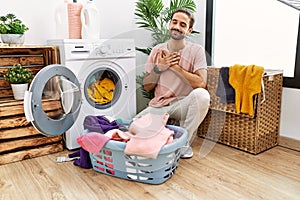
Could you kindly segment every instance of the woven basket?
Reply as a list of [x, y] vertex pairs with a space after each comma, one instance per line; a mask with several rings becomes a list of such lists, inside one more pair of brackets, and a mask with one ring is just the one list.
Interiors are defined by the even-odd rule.
[[257, 154], [275, 146], [278, 144], [279, 134], [280, 114], [282, 91], [282, 86], [283, 76], [282, 72], [276, 71], [266, 71], [263, 79], [265, 95], [265, 101], [263, 101], [264, 97], [262, 92], [254, 96], [254, 109], [255, 113], [253, 117], [245, 114], [237, 114], [235, 110], [235, 103], [221, 103], [220, 98], [216, 95], [216, 91], [218, 83], [219, 72], [219, 68], [208, 67], [208, 90], [211, 96], [211, 103], [209, 111], [206, 117], [199, 127], [198, 132], [198, 136], [208, 139], [240, 149], [253, 154]]
[[186, 130], [180, 127], [171, 125], [167, 125], [168, 128], [174, 131], [174, 138], [178, 138], [171, 143], [164, 146], [160, 151], [156, 159], [148, 158], [141, 156], [130, 154], [125, 154], [124, 151], [127, 143], [111, 140], [104, 146], [98, 154], [90, 153], [91, 162], [94, 170], [101, 173], [120, 178], [133, 181], [146, 183], [151, 184], [160, 184], [166, 181], [171, 178], [177, 168], [179, 163], [180, 153], [181, 148], [185, 146], [187, 142], [188, 134]]

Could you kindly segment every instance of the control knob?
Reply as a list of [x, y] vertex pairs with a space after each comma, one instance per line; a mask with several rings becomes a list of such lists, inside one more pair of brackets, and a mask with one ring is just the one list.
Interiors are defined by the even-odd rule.
[[111, 48], [107, 45], [104, 45], [99, 47], [98, 46], [97, 51], [98, 53], [103, 55], [108, 53], [110, 49]]

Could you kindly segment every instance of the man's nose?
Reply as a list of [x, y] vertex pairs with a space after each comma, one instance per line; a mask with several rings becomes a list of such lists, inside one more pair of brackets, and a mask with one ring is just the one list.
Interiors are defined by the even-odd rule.
[[177, 30], [180, 30], [179, 24], [175, 24], [173, 28]]

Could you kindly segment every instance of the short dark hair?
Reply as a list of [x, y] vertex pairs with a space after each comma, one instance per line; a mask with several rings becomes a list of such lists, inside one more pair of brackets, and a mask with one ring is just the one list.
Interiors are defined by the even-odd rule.
[[185, 13], [189, 18], [190, 19], [189, 28], [192, 28], [194, 24], [195, 20], [193, 14], [190, 10], [184, 8], [180, 8], [176, 10], [172, 13], [171, 18], [172, 20], [174, 15], [174, 14], [180, 12]]

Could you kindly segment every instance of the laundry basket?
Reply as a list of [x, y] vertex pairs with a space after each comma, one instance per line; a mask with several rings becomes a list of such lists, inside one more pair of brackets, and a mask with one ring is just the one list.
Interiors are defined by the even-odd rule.
[[96, 154], [90, 153], [91, 162], [94, 170], [101, 173], [120, 178], [129, 180], [151, 184], [160, 184], [171, 178], [178, 166], [180, 155], [180, 150], [187, 142], [188, 135], [186, 130], [180, 127], [171, 125], [167, 125], [166, 127], [174, 131], [174, 138], [175, 138], [173, 142], [164, 146], [160, 151], [156, 159], [148, 158], [136, 155], [130, 154], [125, 154], [124, 151], [127, 144], [119, 141], [111, 140], [102, 148], [100, 152]]
[[216, 93], [218, 82], [220, 68], [210, 67], [208, 70], [208, 89], [211, 99], [209, 112], [201, 124], [198, 130], [198, 135], [206, 139], [212, 140], [253, 154], [258, 154], [275, 146], [278, 144], [280, 127], [280, 116], [282, 92], [283, 75], [282, 71], [274, 70], [265, 70], [263, 78], [264, 92], [255, 95], [253, 108], [255, 112], [253, 117], [242, 113], [237, 113], [235, 109], [235, 103], [227, 103], [229, 104], [222, 103]]

